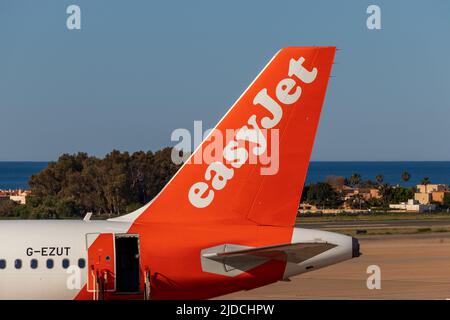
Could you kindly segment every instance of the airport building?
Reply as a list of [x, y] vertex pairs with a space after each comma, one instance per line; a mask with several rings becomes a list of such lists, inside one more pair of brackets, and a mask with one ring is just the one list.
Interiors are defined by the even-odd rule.
[[335, 190], [339, 192], [343, 195], [343, 200], [345, 201], [351, 198], [356, 195], [360, 195], [364, 200], [376, 199], [380, 199], [381, 197], [378, 189], [376, 188], [357, 188], [359, 187], [354, 188], [346, 185], [344, 185], [340, 186], [334, 187]]
[[27, 198], [31, 193], [31, 191], [27, 190], [17, 189], [19, 190], [0, 190], [0, 201], [5, 200], [10, 200], [22, 205], [26, 205]]
[[392, 209], [402, 210], [421, 213], [424, 212], [430, 212], [436, 210], [436, 205], [434, 204], [422, 204], [417, 201], [418, 200], [412, 199], [410, 199], [406, 202], [402, 202], [398, 204], [391, 204], [388, 206]]
[[428, 184], [426, 185], [420, 184], [415, 187], [417, 191], [414, 195], [414, 200], [421, 204], [431, 204], [434, 202], [443, 204], [445, 195], [450, 192], [448, 185], [442, 184]]

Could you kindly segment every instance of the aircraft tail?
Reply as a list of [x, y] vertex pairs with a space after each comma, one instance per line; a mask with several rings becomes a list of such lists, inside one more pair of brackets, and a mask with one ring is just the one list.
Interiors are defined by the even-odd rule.
[[335, 53], [335, 47], [287, 47], [277, 53], [181, 168], [155, 199], [145, 207], [129, 215], [114, 220], [146, 222], [179, 223], [241, 223], [278, 226], [293, 226], [295, 219], [306, 175], [321, 111]]

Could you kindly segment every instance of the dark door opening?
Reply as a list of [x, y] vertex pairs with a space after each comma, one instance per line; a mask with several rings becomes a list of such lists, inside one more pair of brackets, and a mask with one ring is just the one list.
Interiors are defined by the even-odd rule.
[[116, 264], [116, 293], [138, 293], [140, 290], [140, 272], [139, 241], [137, 236], [131, 235], [116, 235], [115, 240]]

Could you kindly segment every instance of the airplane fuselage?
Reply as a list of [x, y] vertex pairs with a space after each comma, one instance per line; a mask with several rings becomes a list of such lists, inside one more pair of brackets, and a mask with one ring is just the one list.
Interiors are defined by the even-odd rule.
[[[100, 290], [96, 277], [108, 273], [104, 299], [129, 298], [143, 299], [147, 276], [149, 276], [151, 299], [194, 299], [209, 298], [241, 290], [263, 286], [305, 272], [315, 270], [324, 266], [352, 258], [352, 237], [316, 230], [264, 226], [228, 224], [181, 225], [173, 224], [131, 225], [130, 223], [113, 221], [33, 221], [0, 221], [0, 299], [94, 299]], [[205, 265], [202, 256], [202, 250], [224, 244], [231, 244], [249, 247], [269, 246], [281, 243], [312, 242], [333, 242], [338, 246], [302, 263], [296, 264], [280, 261], [268, 261], [254, 268], [249, 272], [238, 272], [228, 269], [223, 265]], [[121, 259], [134, 259], [118, 251], [119, 240], [125, 237], [135, 237], [139, 254], [136, 258], [138, 262], [137, 290], [130, 292], [118, 292], [119, 272], [126, 273], [131, 271], [117, 269]]]

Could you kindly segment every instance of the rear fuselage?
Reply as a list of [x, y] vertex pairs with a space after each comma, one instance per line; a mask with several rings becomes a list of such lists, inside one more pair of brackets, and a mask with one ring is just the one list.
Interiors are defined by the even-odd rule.
[[[147, 275], [151, 289], [151, 299], [194, 299], [209, 298], [241, 290], [263, 286], [297, 274], [309, 271], [352, 258], [352, 237], [316, 230], [249, 225], [225, 224], [181, 225], [175, 224], [131, 224], [126, 222], [106, 221], [29, 221], [0, 221], [0, 299], [94, 299], [99, 289], [96, 276], [105, 274], [106, 284], [104, 299], [144, 298]], [[202, 250], [222, 244], [233, 244], [251, 247], [267, 246], [284, 243], [311, 242], [324, 241], [338, 244], [334, 248], [302, 263], [295, 264], [278, 261], [269, 261], [249, 271], [226, 275], [215, 270], [204, 270], [201, 259]], [[124, 259], [132, 259], [118, 249], [118, 240], [126, 236], [138, 237], [138, 291], [118, 295], [119, 286], [115, 275], [128, 270], [118, 269], [120, 264], [128, 265]], [[125, 276], [125, 281], [131, 281], [129, 277]]]

